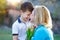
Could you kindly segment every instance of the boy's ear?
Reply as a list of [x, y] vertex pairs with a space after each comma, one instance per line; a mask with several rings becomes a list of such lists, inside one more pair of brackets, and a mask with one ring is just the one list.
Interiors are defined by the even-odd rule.
[[20, 14], [24, 13], [22, 12], [24, 11], [20, 10]]

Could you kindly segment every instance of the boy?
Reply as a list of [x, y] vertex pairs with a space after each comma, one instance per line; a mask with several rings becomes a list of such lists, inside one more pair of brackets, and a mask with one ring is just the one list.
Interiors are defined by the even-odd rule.
[[12, 26], [12, 30], [13, 40], [26, 40], [26, 32], [28, 23], [27, 23], [29, 20], [31, 14], [33, 10], [33, 6], [30, 2], [26, 2], [22, 4], [21, 7], [21, 11], [20, 9], [21, 15], [18, 19], [19, 20], [16, 20]]

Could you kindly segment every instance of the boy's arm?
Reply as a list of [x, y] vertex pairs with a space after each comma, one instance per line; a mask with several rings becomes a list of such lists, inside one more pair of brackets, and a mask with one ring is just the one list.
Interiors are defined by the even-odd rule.
[[13, 40], [18, 40], [18, 27], [16, 23], [15, 22], [12, 26], [12, 34]]
[[18, 35], [13, 35], [13, 40], [18, 40]]

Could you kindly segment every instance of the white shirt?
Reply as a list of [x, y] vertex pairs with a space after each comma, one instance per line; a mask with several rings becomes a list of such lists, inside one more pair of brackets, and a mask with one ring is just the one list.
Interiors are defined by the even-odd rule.
[[30, 27], [30, 23], [28, 22], [25, 23], [21, 22], [19, 23], [17, 19], [12, 26], [12, 34], [18, 34], [18, 40], [26, 40], [26, 35], [27, 37], [26, 32], [27, 28]]

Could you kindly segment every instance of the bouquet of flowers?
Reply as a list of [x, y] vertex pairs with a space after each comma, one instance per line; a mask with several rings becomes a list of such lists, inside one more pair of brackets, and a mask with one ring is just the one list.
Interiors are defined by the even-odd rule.
[[29, 28], [28, 28], [26, 32], [27, 32], [27, 40], [31, 40], [32, 35], [33, 37], [35, 26], [34, 25], [32, 26]]

